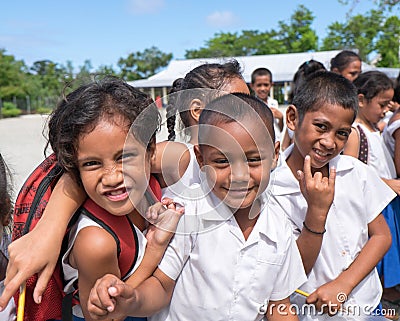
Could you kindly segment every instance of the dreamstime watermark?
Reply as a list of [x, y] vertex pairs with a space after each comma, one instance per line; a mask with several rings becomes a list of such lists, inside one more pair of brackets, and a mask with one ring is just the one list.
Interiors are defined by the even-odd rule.
[[379, 309], [369, 305], [360, 306], [355, 304], [346, 304], [346, 307], [341, 304], [348, 300], [345, 293], [339, 293], [337, 297], [339, 304], [331, 303], [323, 304], [318, 308], [313, 304], [298, 304], [292, 303], [288, 305], [283, 303], [279, 304], [270, 303], [267, 301], [258, 308], [258, 313], [263, 314], [268, 314], [270, 315], [277, 314], [285, 316], [290, 315], [307, 315], [320, 316], [325, 314], [333, 316], [334, 315], [341, 317], [351, 317], [374, 316], [380, 316], [387, 317], [396, 316], [396, 309], [392, 308], [384, 309]]

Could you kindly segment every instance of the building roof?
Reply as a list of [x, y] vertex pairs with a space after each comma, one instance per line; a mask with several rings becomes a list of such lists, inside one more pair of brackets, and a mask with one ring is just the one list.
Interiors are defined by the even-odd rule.
[[[206, 58], [194, 59], [172, 60], [166, 68], [160, 72], [146, 79], [128, 82], [133, 86], [138, 88], [161, 87], [170, 87], [175, 79], [185, 76], [192, 69], [204, 63], [223, 63], [233, 58], [239, 62], [242, 68], [242, 73], [244, 78], [247, 83], [251, 83], [251, 74], [256, 68], [265, 67], [271, 70], [274, 82], [288, 82], [292, 81], [294, 74], [300, 65], [306, 61], [313, 59], [323, 63], [328, 70], [330, 66], [330, 60], [342, 50], [334, 50], [332, 51], [308, 52], [266, 55], [246, 56], [226, 58]], [[392, 78], [396, 78], [400, 69], [394, 68], [375, 68], [363, 62], [362, 69], [364, 71], [372, 69], [378, 69], [386, 73]]]

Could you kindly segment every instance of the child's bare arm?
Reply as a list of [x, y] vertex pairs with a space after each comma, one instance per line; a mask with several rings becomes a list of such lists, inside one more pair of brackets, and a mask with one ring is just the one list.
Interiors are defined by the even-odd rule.
[[168, 305], [171, 299], [173, 291], [175, 285], [175, 281], [171, 279], [160, 270], [158, 268], [152, 276], [145, 281], [136, 289], [120, 280], [112, 275], [107, 275], [97, 281], [94, 287], [91, 291], [88, 303], [88, 310], [91, 316], [95, 320], [99, 320], [120, 319], [129, 316], [147, 316], [152, 315]]
[[298, 321], [298, 317], [295, 310], [290, 308], [290, 302], [289, 298], [288, 298], [278, 301], [271, 301], [268, 305], [268, 309], [265, 315], [266, 315], [268, 321]]
[[382, 258], [389, 248], [391, 244], [391, 237], [389, 228], [382, 214], [379, 214], [372, 222], [368, 224], [369, 239], [356, 258], [348, 268], [344, 271], [334, 280], [321, 286], [307, 298], [307, 302], [315, 304], [319, 310], [322, 304], [330, 304], [339, 308], [343, 302], [340, 298], [339, 293], [345, 299], [350, 293], [373, 269]]
[[297, 240], [297, 245], [301, 255], [306, 275], [310, 272], [319, 254], [325, 229], [325, 225], [328, 212], [333, 201], [335, 188], [336, 170], [332, 167], [330, 170], [329, 177], [323, 177], [321, 172], [316, 172], [313, 177], [311, 170], [311, 161], [309, 156], [306, 156], [304, 162], [304, 171], [299, 173], [299, 184], [303, 195], [307, 201], [308, 207], [304, 222], [304, 226]]
[[[398, 177], [400, 177], [400, 129], [397, 129], [393, 134], [393, 136], [395, 140], [394, 159], [397, 176]], [[400, 113], [398, 112], [397, 111], [396, 116], [399, 115], [399, 120], [400, 118]]]
[[137, 270], [131, 275], [127, 281], [128, 284], [134, 288], [152, 275], [161, 260], [166, 249], [175, 231], [179, 221], [184, 212], [183, 208], [176, 209], [175, 203], [170, 198], [164, 198], [162, 201], [151, 206], [147, 212], [146, 217], [151, 224], [148, 228], [146, 236], [148, 242], [146, 248], [144, 257]]
[[179, 180], [185, 172], [190, 161], [190, 153], [186, 145], [178, 142], [165, 141], [156, 144], [156, 156], [154, 160], [151, 165], [151, 172], [156, 174], [162, 178], [161, 181], [163, 182], [162, 187], [170, 186]]
[[358, 158], [360, 141], [358, 132], [356, 128], [352, 127], [352, 130], [346, 143], [344, 148], [343, 153], [345, 155], [354, 156], [352, 157]]
[[78, 270], [78, 276], [79, 297], [81, 308], [86, 320], [92, 320], [87, 310], [87, 305], [89, 294], [97, 279], [109, 273], [114, 275], [120, 278], [120, 272], [118, 266], [117, 246], [113, 237], [105, 230], [96, 226], [90, 226], [80, 230], [75, 241], [72, 252], [69, 256], [69, 263]]
[[3, 308], [22, 283], [35, 273], [40, 274], [34, 292], [34, 299], [38, 304], [41, 300], [41, 296], [54, 270], [60, 250], [62, 241], [70, 218], [83, 202], [87, 195], [68, 174], [64, 174], [55, 187], [44, 212], [42, 217], [32, 231], [19, 239], [11, 243], [9, 247], [9, 262], [5, 282], [6, 286], [0, 300], [0, 306]]

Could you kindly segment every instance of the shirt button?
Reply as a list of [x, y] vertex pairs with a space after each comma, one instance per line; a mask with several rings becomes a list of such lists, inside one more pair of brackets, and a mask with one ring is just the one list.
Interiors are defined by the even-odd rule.
[[346, 255], [346, 251], [343, 250], [341, 253], [342, 256], [345, 256]]

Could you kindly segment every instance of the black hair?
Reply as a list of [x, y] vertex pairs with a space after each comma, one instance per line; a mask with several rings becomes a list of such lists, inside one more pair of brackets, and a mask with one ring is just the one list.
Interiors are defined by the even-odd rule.
[[[253, 119], [257, 114], [266, 127], [273, 142], [275, 142], [274, 121], [272, 111], [265, 104], [265, 103], [258, 98], [248, 94], [242, 93], [232, 93], [220, 97], [210, 102], [201, 113], [199, 120], [199, 125], [216, 125], [220, 123], [225, 123], [236, 122], [242, 120], [249, 115]], [[202, 126], [199, 126], [199, 146], [201, 143]]]
[[325, 66], [320, 62], [312, 59], [301, 64], [295, 74], [293, 78], [293, 81], [291, 87], [291, 91], [289, 95], [289, 101], [292, 101], [295, 94], [298, 89], [302, 84], [309, 76], [317, 71], [322, 71], [320, 70], [326, 71], [326, 70]]
[[337, 105], [342, 107], [345, 109], [352, 109], [354, 112], [354, 120], [358, 111], [358, 100], [356, 88], [348, 79], [338, 74], [327, 71], [317, 71], [308, 77], [306, 82], [302, 84], [294, 97], [292, 104], [295, 106], [298, 112], [299, 122], [301, 124], [305, 114], [317, 110], [326, 104]]
[[382, 72], [374, 70], [375, 71], [368, 71], [360, 74], [354, 82], [353, 82], [357, 89], [357, 94], [363, 94], [366, 99], [371, 100], [381, 92], [394, 88], [393, 83], [387, 75]]
[[[1, 154], [0, 155], [0, 221], [3, 226], [8, 226], [10, 222], [11, 218], [12, 211], [13, 209], [11, 200], [12, 188], [11, 175], [10, 171], [5, 162]], [[1, 244], [1, 239], [0, 242]]]
[[[224, 86], [230, 82], [234, 78], [243, 79], [241, 72], [240, 64], [236, 60], [232, 60], [223, 64], [215, 63], [205, 63], [189, 71], [184, 78], [178, 82], [178, 85], [173, 89], [176, 96], [171, 103], [168, 104], [167, 109], [167, 117], [175, 116], [177, 111], [179, 112], [181, 120], [185, 128], [190, 127], [190, 120], [189, 105], [192, 100], [198, 98], [206, 105], [210, 101], [218, 96], [218, 91], [223, 90]], [[168, 123], [169, 140], [173, 140], [175, 137], [175, 118], [172, 118]], [[214, 91], [210, 91], [209, 89], [214, 89]]]
[[150, 153], [154, 153], [156, 133], [160, 125], [160, 116], [157, 108], [151, 98], [139, 90], [132, 87], [122, 80], [115, 77], [108, 76], [102, 79], [95, 80], [76, 89], [61, 100], [51, 115], [49, 121], [49, 136], [47, 145], [50, 144], [57, 157], [59, 164], [81, 184], [77, 161], [77, 148], [80, 136], [93, 130], [101, 119], [116, 120], [119, 116], [127, 121], [127, 132], [130, 130], [134, 137], [144, 145]]
[[254, 70], [251, 75], [251, 83], [254, 84], [256, 80], [257, 77], [264, 76], [269, 76], [271, 82], [273, 81], [272, 74], [272, 73], [269, 69], [262, 67]]
[[349, 50], [343, 50], [330, 60], [330, 69], [332, 72], [335, 68], [340, 72], [341, 72], [352, 62], [357, 60], [361, 62], [362, 61], [359, 55], [353, 51]]
[[400, 71], [399, 74], [395, 82], [394, 91], [393, 101], [396, 102], [400, 104]]
[[174, 141], [176, 136], [175, 132], [176, 112], [175, 107], [177, 104], [176, 99], [177, 101], [177, 96], [175, 93], [179, 92], [182, 84], [183, 78], [177, 78], [173, 83], [171, 88], [168, 93], [168, 104], [166, 108], [166, 118], [168, 133], [169, 133], [168, 138], [169, 141]]

